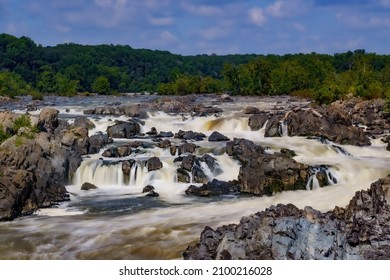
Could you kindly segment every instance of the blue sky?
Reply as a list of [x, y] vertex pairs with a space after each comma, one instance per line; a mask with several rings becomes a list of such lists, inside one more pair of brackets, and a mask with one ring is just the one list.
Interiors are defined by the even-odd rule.
[[29, 0], [0, 0], [0, 33], [7, 33], [17, 36], [26, 36], [45, 46], [69, 42], [94, 45], [99, 44], [129, 45], [135, 48], [143, 48], [165, 50], [179, 54], [228, 54], [245, 53], [268, 54], [307, 53], [312, 52], [333, 54], [350, 50], [361, 49], [381, 54], [390, 54], [390, 0], [256, 0], [216, 0], [212, 1], [204, 0]]

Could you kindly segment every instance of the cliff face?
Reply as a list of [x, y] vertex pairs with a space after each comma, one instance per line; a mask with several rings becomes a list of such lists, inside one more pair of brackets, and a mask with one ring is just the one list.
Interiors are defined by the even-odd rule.
[[357, 192], [345, 209], [337, 207], [332, 211], [322, 213], [310, 207], [306, 207], [302, 210], [291, 204], [273, 206], [263, 211], [241, 219], [240, 223], [220, 227], [215, 230], [206, 227], [202, 233], [198, 243], [187, 248], [183, 255], [184, 259], [292, 259], [297, 260], [320, 259], [390, 259], [390, 175], [385, 178], [374, 182], [368, 190]]

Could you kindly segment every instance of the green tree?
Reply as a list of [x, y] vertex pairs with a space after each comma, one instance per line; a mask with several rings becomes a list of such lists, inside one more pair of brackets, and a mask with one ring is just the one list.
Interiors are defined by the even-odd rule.
[[92, 91], [97, 93], [100, 94], [109, 94], [111, 91], [110, 83], [107, 77], [103, 76], [100, 76], [96, 78], [92, 85]]

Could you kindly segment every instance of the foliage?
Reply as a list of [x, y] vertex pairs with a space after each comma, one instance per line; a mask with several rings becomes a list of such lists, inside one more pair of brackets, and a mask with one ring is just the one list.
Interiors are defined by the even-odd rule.
[[390, 56], [367, 53], [364, 49], [329, 55], [313, 53], [308, 54], [264, 55], [205, 55], [185, 56], [173, 54], [166, 51], [155, 51], [143, 49], [134, 49], [130, 46], [112, 45], [85, 46], [73, 43], [47, 47], [39, 45], [29, 38], [25, 37], [18, 38], [7, 34], [0, 34], [0, 95], [13, 97], [17, 95], [30, 94], [36, 99], [40, 99], [47, 94], [53, 94], [71, 96], [81, 92], [86, 93], [113, 94], [119, 92], [153, 92], [157, 91], [161, 94], [173, 94], [180, 95], [196, 93], [218, 93], [225, 92], [237, 95], [267, 95], [290, 94], [313, 98], [320, 103], [328, 103], [338, 98], [345, 98], [349, 96], [358, 96], [366, 99], [384, 97], [390, 90]]
[[1, 143], [10, 137], [10, 135], [4, 131], [4, 128], [2, 124], [0, 124], [0, 143]]

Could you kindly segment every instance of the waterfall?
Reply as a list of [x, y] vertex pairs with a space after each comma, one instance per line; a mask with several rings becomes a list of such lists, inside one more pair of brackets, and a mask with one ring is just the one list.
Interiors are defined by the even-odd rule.
[[288, 132], [287, 121], [288, 120], [284, 119], [283, 120], [279, 122], [278, 129], [279, 135], [282, 137], [286, 137], [288, 136]]

